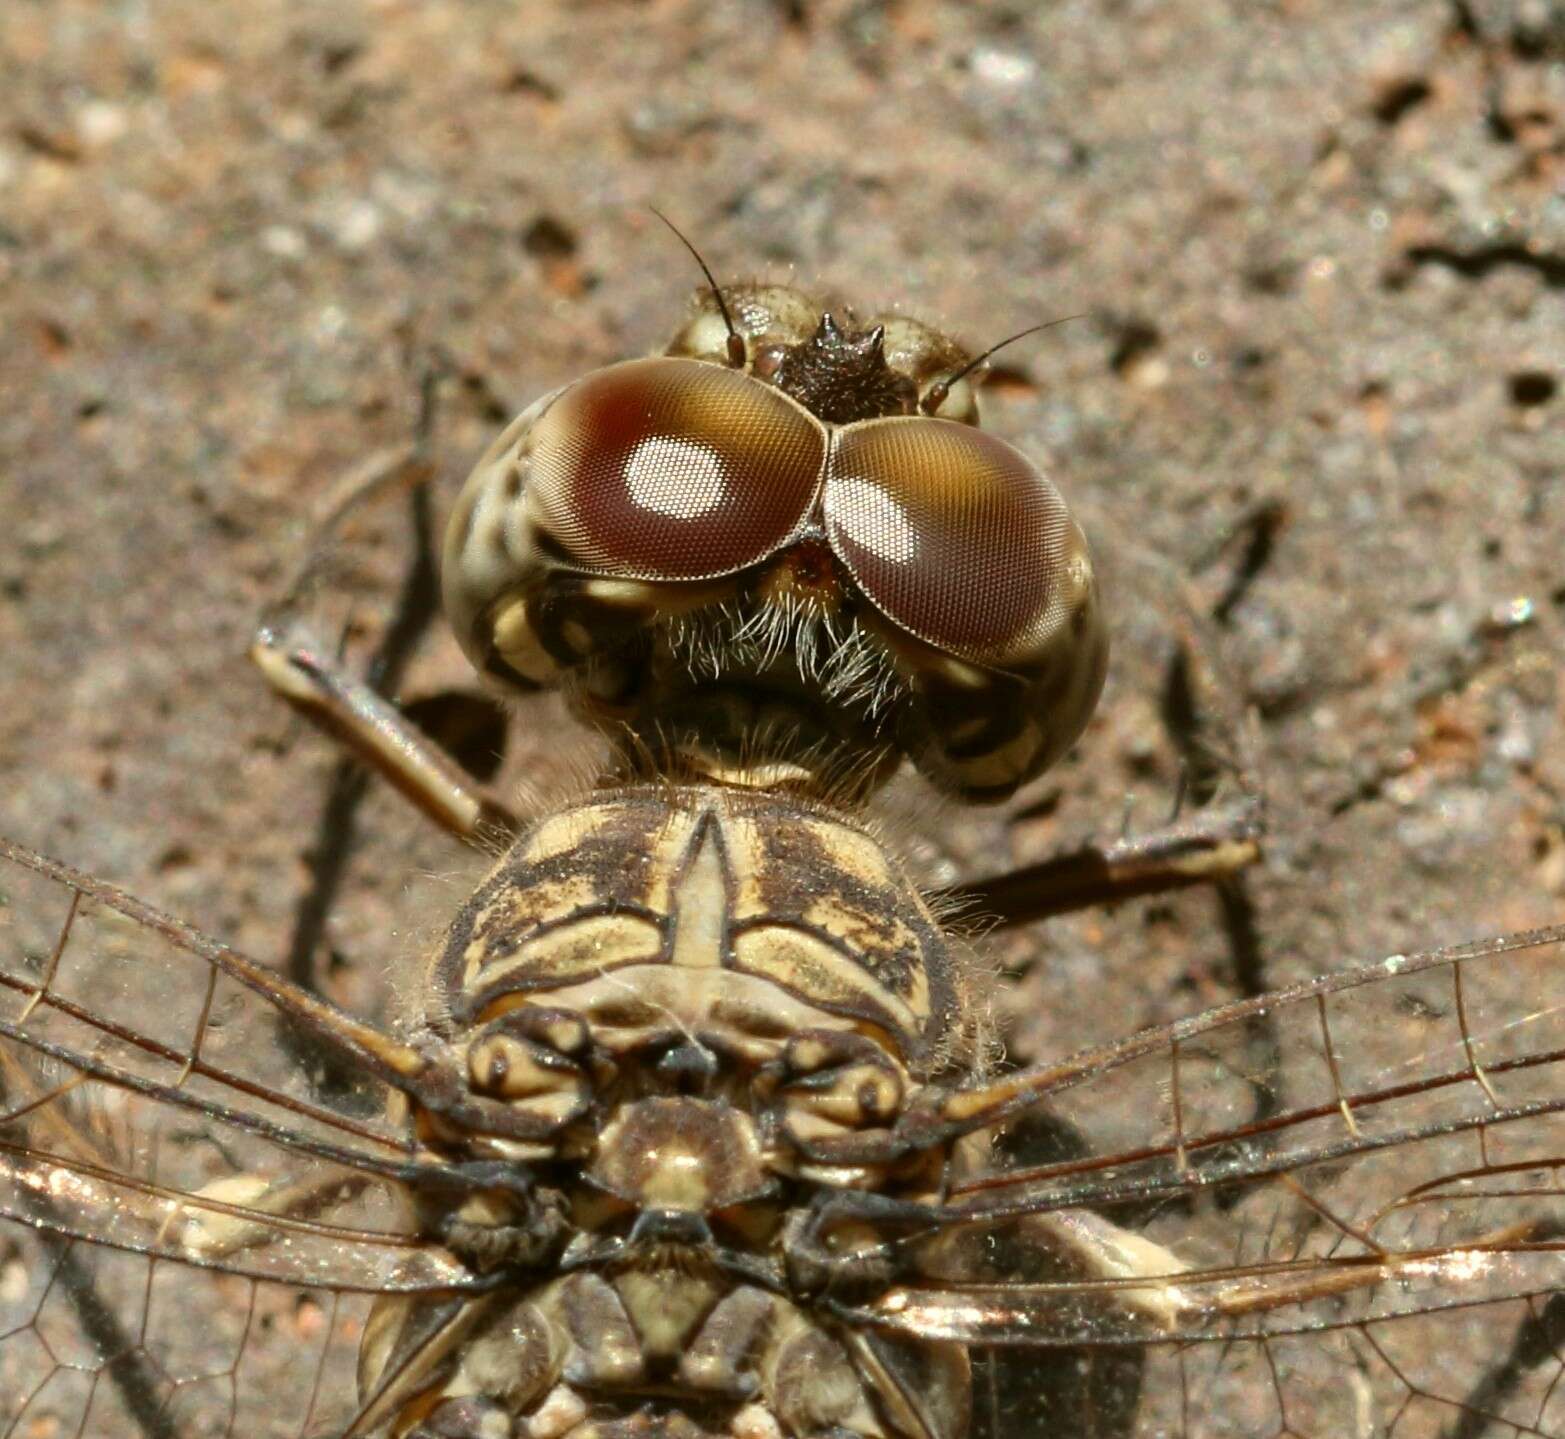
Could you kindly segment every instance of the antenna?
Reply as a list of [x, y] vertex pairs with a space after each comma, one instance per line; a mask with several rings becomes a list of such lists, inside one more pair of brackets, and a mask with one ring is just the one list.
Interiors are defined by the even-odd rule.
[[1010, 336], [983, 352], [954, 374], [938, 381], [929, 388], [920, 400], [919, 409], [924, 415], [933, 415], [945, 401], [952, 387], [984, 364], [997, 352], [1023, 338], [1070, 321], [1085, 318], [1085, 314], [1074, 314], [1045, 322], [1039, 323]]
[[649, 205], [648, 209], [673, 233], [694, 259], [701, 270], [714, 297], [727, 330], [727, 361], [732, 368], [742, 368], [746, 359], [746, 348], [744, 340], [735, 326], [721, 291], [707, 263], [693, 244], [670, 219], [654, 206]]

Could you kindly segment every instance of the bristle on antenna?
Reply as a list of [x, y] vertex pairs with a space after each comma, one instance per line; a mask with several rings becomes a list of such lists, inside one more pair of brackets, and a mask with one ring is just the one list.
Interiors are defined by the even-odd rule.
[[924, 415], [934, 415], [948, 398], [951, 388], [987, 362], [998, 351], [1028, 336], [1073, 320], [1085, 318], [1084, 314], [1073, 314], [1029, 327], [1012, 335], [986, 350], [954, 374], [935, 382], [923, 395], [918, 405]]
[[701, 270], [714, 297], [727, 330], [727, 358], [730, 366], [737, 369], [744, 366], [747, 355], [744, 339], [735, 326], [723, 295], [709, 266], [693, 244], [670, 219], [653, 205], [647, 208], [673, 233], [694, 259]]

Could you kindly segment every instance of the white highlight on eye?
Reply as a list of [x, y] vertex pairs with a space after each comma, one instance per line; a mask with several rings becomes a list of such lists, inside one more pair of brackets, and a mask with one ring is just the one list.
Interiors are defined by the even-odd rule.
[[726, 495], [726, 473], [721, 456], [705, 445], [667, 436], [651, 436], [637, 443], [625, 466], [625, 482], [631, 497], [641, 508], [676, 519], [693, 519], [720, 506]]
[[887, 562], [906, 565], [916, 559], [919, 546], [919, 536], [904, 507], [883, 489], [867, 481], [848, 478], [835, 478], [831, 483], [831, 515], [846, 537]]

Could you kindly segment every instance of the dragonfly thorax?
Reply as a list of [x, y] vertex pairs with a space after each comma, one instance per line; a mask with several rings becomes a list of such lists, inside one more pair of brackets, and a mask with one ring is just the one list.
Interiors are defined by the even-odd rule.
[[[979, 1004], [918, 893], [870, 836], [838, 817], [788, 797], [712, 786], [596, 794], [524, 835], [456, 919], [430, 971], [429, 1020], [414, 1045], [430, 1062], [408, 1085], [414, 1133], [432, 1164], [475, 1177], [470, 1191], [449, 1180], [420, 1198], [421, 1224], [497, 1287], [451, 1313], [460, 1343], [431, 1343], [429, 1306], [381, 1300], [363, 1361], [364, 1395], [396, 1416], [392, 1433], [481, 1439], [489, 1433], [607, 1435], [812, 1435], [838, 1428], [868, 1439], [944, 1439], [966, 1423], [966, 1358], [957, 1346], [919, 1348], [936, 1377], [916, 1419], [891, 1412], [880, 1359], [815, 1309], [819, 1294], [881, 1290], [894, 1279], [871, 1210], [843, 1217], [843, 1196], [915, 1207], [936, 1202], [950, 1156], [943, 1141], [908, 1150], [893, 1134], [908, 1105], [971, 1046]], [[400, 1376], [398, 1355], [421, 1356]]]

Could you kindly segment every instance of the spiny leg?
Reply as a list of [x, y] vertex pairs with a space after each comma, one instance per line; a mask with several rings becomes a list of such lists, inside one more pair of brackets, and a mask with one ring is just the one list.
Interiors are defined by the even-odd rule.
[[[1013, 928], [1076, 910], [1208, 884], [1234, 893], [1244, 870], [1260, 860], [1266, 827], [1266, 809], [1258, 764], [1248, 726], [1240, 722], [1229, 767], [1236, 797], [1208, 804], [1141, 835], [1093, 841], [1041, 861], [938, 891], [937, 900], [954, 912], [953, 927], [971, 934]], [[1210, 800], [1216, 787], [1202, 781], [1200, 795]]]
[[[308, 858], [312, 881], [298, 908], [286, 966], [291, 978], [312, 987], [314, 964], [328, 912], [342, 883], [354, 841], [357, 810], [367, 790], [368, 773], [378, 773], [451, 834], [466, 840], [517, 829], [517, 817], [485, 787], [476, 783], [443, 748], [423, 735], [391, 700], [412, 657], [439, 612], [439, 601], [430, 482], [436, 470], [429, 451], [440, 370], [432, 364], [423, 374], [415, 438], [409, 444], [375, 455], [345, 480], [323, 509], [301, 562], [281, 596], [265, 610], [251, 646], [250, 656], [274, 691], [346, 750], [332, 776]], [[303, 613], [332, 563], [343, 530], [370, 506], [405, 492], [413, 546], [392, 614], [362, 677], [354, 674], [320, 640]]]
[[[264, 612], [249, 654], [273, 691], [348, 751], [332, 788], [346, 789], [346, 773], [377, 772], [449, 833], [470, 840], [490, 826], [514, 832], [518, 820], [495, 795], [475, 783], [441, 747], [423, 735], [389, 699], [416, 648], [438, 612], [429, 482], [435, 473], [423, 440], [374, 456], [348, 480], [315, 529], [306, 556], [289, 588]], [[353, 513], [402, 489], [407, 492], [414, 546], [394, 615], [363, 677], [352, 674], [312, 629], [301, 613], [328, 562], [340, 530]]]
[[[476, 784], [442, 747], [425, 737], [390, 700], [415, 650], [439, 612], [430, 483], [436, 472], [430, 448], [442, 363], [430, 363], [421, 377], [419, 410], [413, 441], [371, 457], [344, 481], [322, 509], [296, 571], [280, 596], [263, 611], [249, 654], [270, 686], [303, 716], [346, 748], [348, 759], [382, 775], [451, 834], [471, 840], [486, 826], [515, 830], [516, 818], [491, 792]], [[406, 492], [413, 546], [393, 615], [362, 678], [351, 673], [305, 619], [306, 607], [332, 566], [343, 532], [352, 520], [382, 500]], [[345, 786], [346, 760], [333, 787]]]
[[[1207, 884], [1217, 889], [1240, 992], [1251, 995], [1263, 991], [1259, 950], [1244, 872], [1260, 860], [1267, 824], [1265, 788], [1256, 717], [1239, 701], [1240, 687], [1225, 661], [1220, 629], [1269, 550], [1272, 528], [1260, 527], [1266, 545], [1254, 540], [1235, 563], [1234, 573], [1213, 572], [1200, 583], [1175, 573], [1168, 561], [1129, 535], [1113, 535], [1114, 551], [1147, 573], [1161, 610], [1173, 617], [1175, 645], [1165, 667], [1159, 709], [1180, 765], [1179, 795], [1171, 821], [1144, 834], [1092, 841], [1044, 860], [948, 888], [937, 897], [949, 903], [955, 928], [971, 933], [1012, 928], [1075, 910]], [[1187, 801], [1196, 808], [1181, 814]]]
[[952, 928], [980, 933], [1019, 926], [1088, 907], [1226, 880], [1259, 859], [1264, 823], [1259, 798], [1246, 796], [1235, 802], [1202, 810], [1142, 836], [1090, 843], [1046, 860], [940, 891], [936, 897], [942, 908], [953, 910]]

